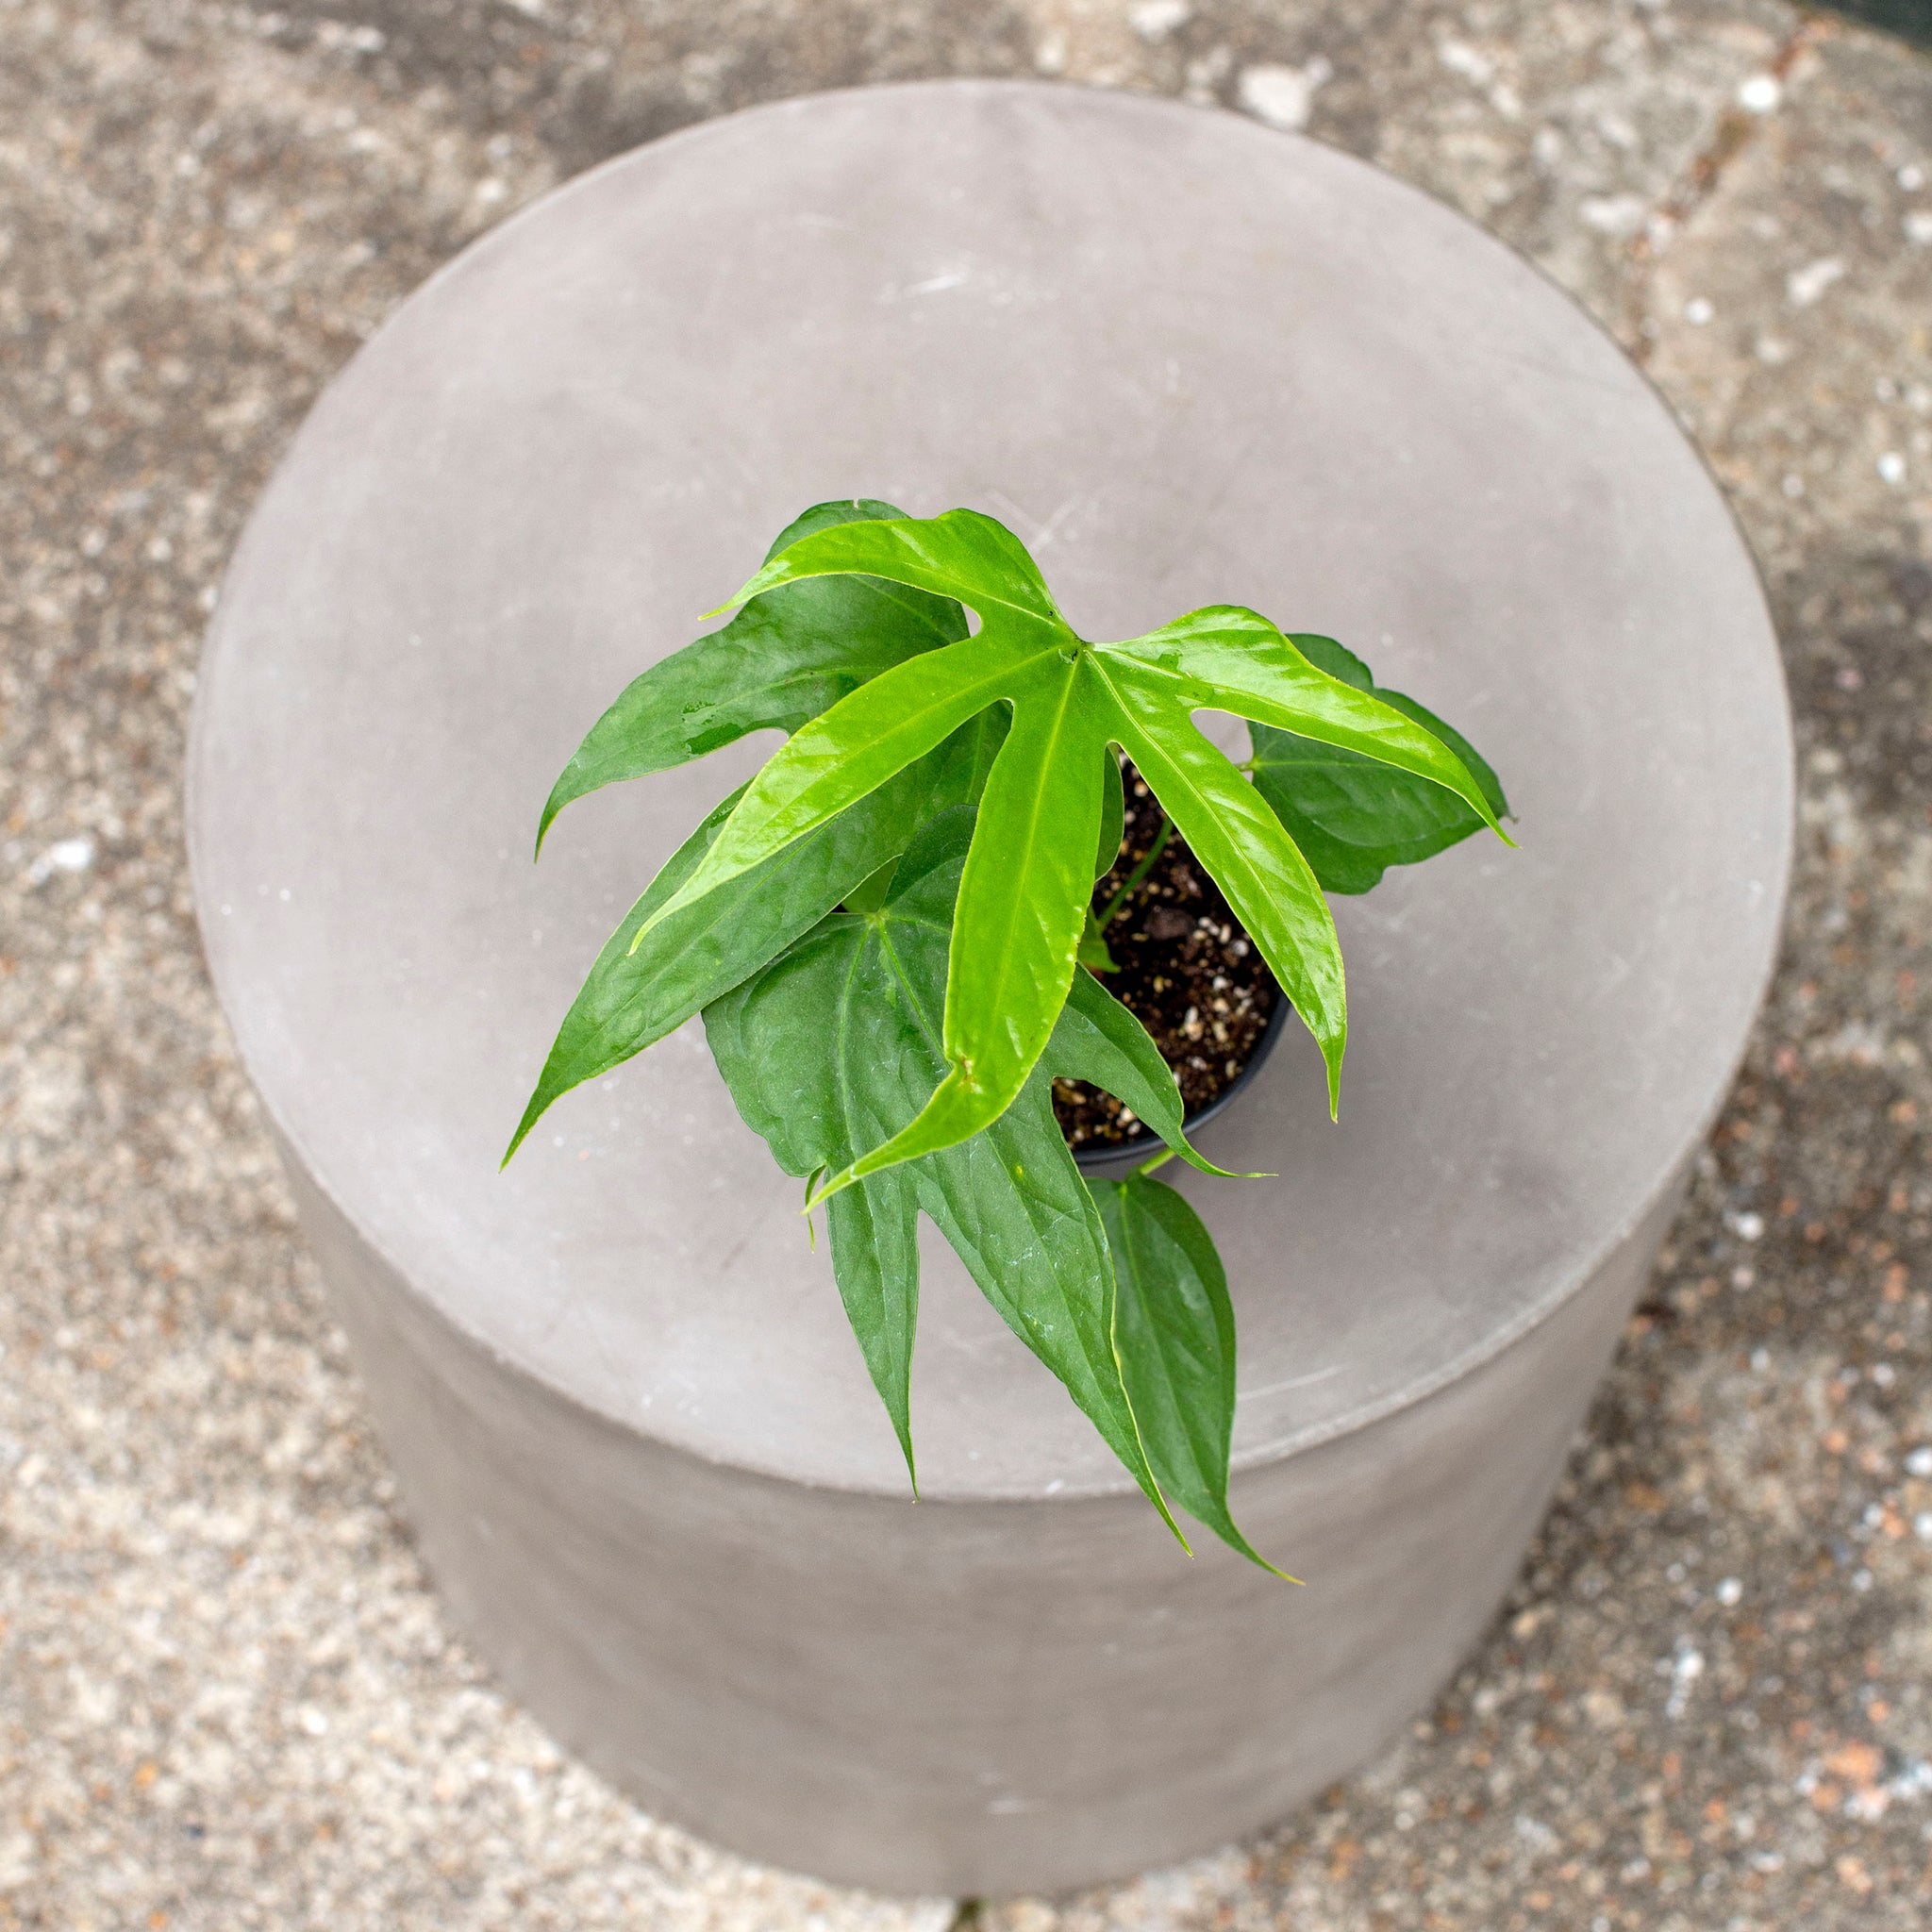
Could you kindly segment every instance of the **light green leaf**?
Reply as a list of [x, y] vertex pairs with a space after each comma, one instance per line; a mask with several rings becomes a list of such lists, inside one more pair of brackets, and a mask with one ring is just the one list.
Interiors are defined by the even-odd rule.
[[1230, 1443], [1236, 1395], [1236, 1333], [1225, 1274], [1208, 1230], [1181, 1194], [1138, 1171], [1122, 1180], [1088, 1179], [1111, 1251], [1117, 1286], [1115, 1331], [1123, 1374], [1156, 1478], [1184, 1507], [1242, 1556], [1283, 1575], [1254, 1550], [1233, 1521], [1227, 1499]]
[[1240, 607], [1223, 606], [1198, 609], [1146, 636], [1108, 648], [1108, 664], [1133, 665], [1165, 684], [1168, 705], [1219, 708], [1399, 768], [1460, 797], [1508, 843], [1482, 788], [1440, 738], [1379, 697], [1321, 669], [1263, 616]]
[[1120, 760], [1110, 744], [1104, 751], [1102, 764], [1102, 812], [1093, 875], [1096, 881], [1112, 869], [1119, 858], [1125, 828], [1124, 781]]
[[988, 623], [1019, 621], [1042, 625], [1055, 636], [1071, 635], [1030, 555], [1017, 538], [994, 519], [964, 508], [927, 520], [905, 518], [874, 525], [849, 541], [855, 527], [822, 534], [780, 548], [730, 602], [740, 604], [775, 586], [818, 576], [867, 572], [965, 604]]
[[1222, 752], [1185, 719], [1175, 722], [1158, 685], [1127, 672], [1115, 676], [1124, 706], [1121, 735], [1129, 756], [1190, 847], [1222, 890], [1324, 1053], [1331, 1115], [1338, 1108], [1340, 1073], [1347, 1028], [1345, 981], [1331, 913], [1310, 869], [1272, 811]]
[[824, 1178], [812, 1198], [824, 1199], [866, 1174], [960, 1142], [996, 1120], [1023, 1089], [1066, 998], [1079, 947], [1102, 808], [1102, 758], [1123, 742], [1234, 906], [1324, 1051], [1333, 1110], [1347, 1027], [1339, 946], [1315, 878], [1274, 816], [1192, 725], [1195, 708], [1226, 708], [1395, 764], [1489, 807], [1452, 752], [1399, 711], [1318, 669], [1264, 619], [1229, 606], [1197, 612], [1146, 638], [1091, 644], [1068, 629], [1022, 545], [994, 520], [958, 509], [938, 519], [853, 523], [806, 536], [774, 557], [746, 588], [746, 596], [810, 576], [860, 571], [962, 601], [981, 619], [976, 636], [887, 671], [801, 729], [766, 764], [691, 876], [640, 929], [670, 917], [847, 808], [983, 706], [1010, 707], [1013, 724], [990, 774], [953, 934], [943, 1040], [947, 1069], [924, 1108], [897, 1134]]
[[960, 888], [953, 932], [943, 1030], [946, 1075], [918, 1116], [896, 1136], [862, 1155], [819, 1191], [821, 1199], [841, 1183], [968, 1139], [1006, 1110], [1036, 1065], [1067, 997], [1088, 913], [1103, 793], [1091, 678], [1061, 675], [1057, 663], [1015, 684], [1015, 710], [1008, 740], [989, 776]]
[[[1363, 893], [1378, 883], [1388, 865], [1416, 863], [1481, 830], [1485, 822], [1464, 800], [1445, 789], [1357, 752], [1257, 724], [1253, 728], [1254, 756], [1250, 765], [1256, 786], [1308, 860], [1325, 891]], [[1291, 641], [1323, 669], [1400, 710], [1448, 746], [1475, 779], [1496, 818], [1507, 816], [1507, 801], [1492, 770], [1458, 733], [1408, 696], [1374, 686], [1366, 664], [1331, 640], [1298, 636]]]
[[834, 906], [904, 851], [926, 817], [974, 798], [989, 761], [984, 741], [997, 741], [1000, 720], [990, 717], [969, 725], [853, 809], [661, 924], [651, 919], [697, 866], [743, 791], [722, 802], [669, 860], [604, 946], [565, 1017], [505, 1158], [507, 1163], [548, 1107], [564, 1092], [614, 1068], [667, 1035], [810, 928]]
[[[556, 783], [542, 812], [537, 838], [539, 851], [551, 824], [566, 805], [603, 786], [674, 767], [762, 728], [792, 732], [866, 681], [913, 655], [961, 640], [968, 632], [958, 602], [876, 578], [849, 575], [780, 586], [748, 603], [728, 625], [662, 659], [631, 682], [591, 728]], [[884, 503], [858, 500], [817, 505], [793, 522], [772, 547], [774, 554], [804, 536], [848, 522], [896, 519], [901, 513]]]

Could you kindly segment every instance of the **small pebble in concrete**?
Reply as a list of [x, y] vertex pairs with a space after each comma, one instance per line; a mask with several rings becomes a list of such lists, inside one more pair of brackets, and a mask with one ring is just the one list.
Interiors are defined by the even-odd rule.
[[1186, 0], [1137, 0], [1127, 10], [1128, 21], [1134, 31], [1149, 42], [1160, 41], [1184, 25], [1190, 17], [1191, 8]]
[[1826, 291], [1844, 276], [1846, 270], [1843, 260], [1836, 256], [1815, 260], [1793, 272], [1787, 277], [1786, 288], [1788, 299], [1794, 307], [1807, 307], [1817, 302]]
[[1285, 130], [1298, 130], [1307, 125], [1315, 92], [1333, 75], [1331, 64], [1319, 57], [1300, 69], [1267, 62], [1243, 69], [1237, 86], [1241, 107], [1268, 125]]
[[60, 841], [51, 845], [28, 868], [26, 877], [29, 885], [39, 885], [58, 874], [77, 874], [87, 871], [94, 861], [95, 844], [92, 838], [84, 835]]

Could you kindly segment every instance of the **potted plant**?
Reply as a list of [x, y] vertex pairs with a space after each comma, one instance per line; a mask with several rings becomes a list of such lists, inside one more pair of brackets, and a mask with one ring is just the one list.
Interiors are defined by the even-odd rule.
[[[826, 1218], [833, 1269], [846, 1312], [917, 1489], [909, 1388], [919, 1289], [916, 1216], [931, 1217], [1007, 1324], [1058, 1379], [1185, 1546], [1173, 1504], [1259, 1564], [1226, 1502], [1237, 1340], [1224, 1268], [1200, 1216], [1155, 1171], [1173, 1158], [1228, 1179], [1190, 1142], [1178, 1059], [1201, 1114], [1225, 1095], [1266, 1041], [1278, 991], [1321, 1046], [1333, 1115], [1348, 1031], [1342, 961], [1324, 892], [1366, 892], [1390, 866], [1428, 858], [1507, 814], [1496, 776], [1465, 740], [1331, 639], [1285, 633], [1252, 609], [1209, 606], [1129, 641], [1094, 644], [1070, 629], [1024, 545], [995, 519], [965, 509], [916, 520], [878, 501], [845, 501], [810, 508], [779, 536], [727, 624], [637, 676], [591, 729], [542, 808], [537, 849], [564, 806], [607, 784], [656, 773], [771, 726], [789, 736], [750, 783], [718, 803], [646, 889], [599, 955], [559, 1030], [505, 1161], [557, 1096], [630, 1058], [697, 1013], [739, 1111]], [[1254, 753], [1237, 766], [1193, 723], [1204, 708], [1249, 720]], [[1164, 1053], [1138, 1014], [1187, 983], [1201, 986]], [[1214, 910], [1182, 913], [1174, 899], [1212, 889]]]

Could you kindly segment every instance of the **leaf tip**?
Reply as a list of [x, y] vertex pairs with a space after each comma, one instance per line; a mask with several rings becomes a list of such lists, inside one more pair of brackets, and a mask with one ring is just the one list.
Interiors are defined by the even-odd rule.
[[533, 863], [540, 859], [548, 832], [564, 808], [571, 800], [568, 796], [558, 797], [568, 774], [567, 771], [546, 800], [541, 815], [534, 841]]
[[817, 1183], [808, 1194], [803, 1211], [808, 1219], [812, 1210], [847, 1187], [859, 1177], [855, 1163]]
[[749, 602], [762, 589], [771, 587], [765, 582], [772, 567], [769, 562], [736, 592], [711, 610], [702, 613], [699, 622], [708, 622]]

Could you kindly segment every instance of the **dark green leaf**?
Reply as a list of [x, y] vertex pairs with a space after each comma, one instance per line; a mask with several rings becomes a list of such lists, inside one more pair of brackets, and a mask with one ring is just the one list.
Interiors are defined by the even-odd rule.
[[[913, 1216], [922, 1209], [935, 1222], [1004, 1319], [1060, 1380], [1155, 1503], [1159, 1504], [1114, 1357], [1112, 1272], [1098, 1217], [1052, 1113], [1051, 1073], [1120, 1082], [1121, 1096], [1181, 1147], [1179, 1093], [1145, 1030], [1086, 974], [1084, 983], [1018, 1101], [986, 1130], [963, 1142], [865, 1178], [828, 1203], [832, 1259], [851, 1323], [911, 1467], [908, 1388], [917, 1274]], [[802, 1177], [842, 1164], [912, 1120], [940, 1074], [949, 935], [973, 819], [965, 809], [934, 822], [901, 861], [885, 903], [874, 914], [835, 913], [705, 1012], [711, 1050], [747, 1124], [766, 1138], [782, 1168]], [[860, 1197], [862, 1211], [844, 1208], [848, 1194]]]
[[[1257, 724], [1252, 728], [1254, 782], [1328, 892], [1359, 893], [1374, 888], [1389, 865], [1419, 862], [1482, 829], [1485, 821], [1462, 799], [1442, 788], [1352, 750]], [[1493, 815], [1507, 816], [1507, 801], [1493, 772], [1461, 735], [1405, 694], [1374, 686], [1367, 665], [1329, 639], [1304, 637], [1293, 640], [1315, 663], [1407, 715], [1450, 748], [1475, 779]]]
[[1076, 964], [1094, 974], [1112, 974], [1120, 970], [1105, 941], [1101, 925], [1096, 916], [1089, 911], [1076, 953]]
[[1241, 1554], [1273, 1570], [1253, 1549], [1232, 1520], [1227, 1500], [1229, 1453], [1236, 1395], [1236, 1334], [1224, 1271], [1207, 1229], [1184, 1197], [1149, 1175], [1137, 1172], [1121, 1180], [1088, 1181], [1107, 1234], [1117, 1283], [1115, 1331], [1123, 1374], [1151, 1466], [1164, 1490]]
[[1054, 1074], [1089, 1083], [1121, 1099], [1168, 1147], [1203, 1173], [1228, 1178], [1260, 1178], [1257, 1175], [1235, 1175], [1204, 1159], [1187, 1141], [1184, 1132], [1184, 1103], [1171, 1069], [1141, 1021], [1088, 972], [1077, 972], [1044, 1058]]

